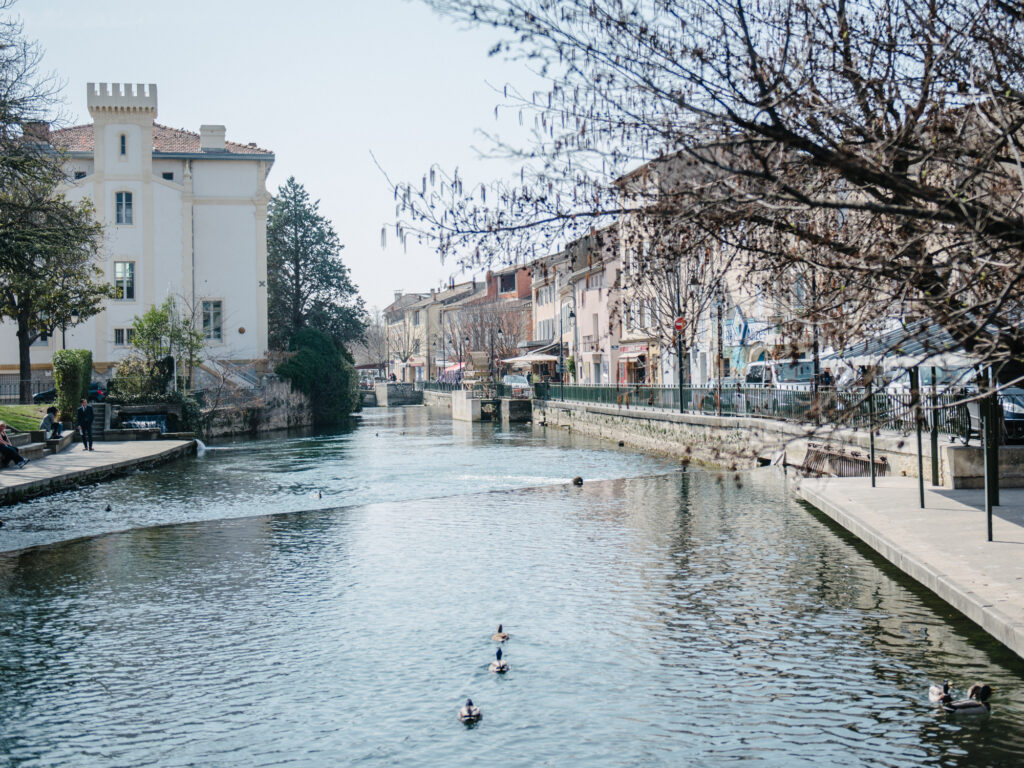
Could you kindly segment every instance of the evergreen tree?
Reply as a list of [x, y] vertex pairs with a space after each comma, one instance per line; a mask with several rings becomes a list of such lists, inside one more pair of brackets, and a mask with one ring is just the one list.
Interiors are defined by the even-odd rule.
[[330, 336], [339, 347], [362, 337], [366, 326], [366, 310], [340, 254], [343, 247], [330, 221], [319, 213], [319, 201], [312, 201], [303, 186], [290, 177], [271, 201], [268, 211], [268, 313], [271, 349], [285, 349], [293, 335], [302, 328], [314, 328]]

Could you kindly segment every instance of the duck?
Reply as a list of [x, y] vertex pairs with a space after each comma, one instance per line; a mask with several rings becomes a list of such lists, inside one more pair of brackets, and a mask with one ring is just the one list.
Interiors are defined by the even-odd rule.
[[464, 706], [459, 710], [458, 719], [464, 723], [474, 723], [482, 719], [482, 714], [480, 708], [474, 705], [471, 699], [467, 698]]
[[991, 708], [988, 702], [992, 691], [989, 685], [975, 685], [971, 686], [967, 699], [953, 701], [951, 695], [947, 694], [942, 702], [943, 709], [951, 714], [964, 715], [984, 715], [989, 713]]
[[946, 679], [941, 685], [934, 684], [929, 687], [929, 701], [933, 703], [941, 703], [945, 697], [951, 695], [951, 683]]
[[511, 666], [506, 662], [502, 660], [503, 653], [501, 648], [499, 647], [496, 652], [496, 660], [490, 663], [489, 668], [490, 672], [502, 674], [508, 672]]
[[577, 476], [572, 479], [572, 484], [576, 486], [582, 486], [583, 484], [583, 479], [581, 476]]
[[509, 639], [510, 636], [509, 633], [503, 631], [502, 624], [499, 623], [496, 633], [492, 636], [492, 640], [499, 642], [502, 642]]

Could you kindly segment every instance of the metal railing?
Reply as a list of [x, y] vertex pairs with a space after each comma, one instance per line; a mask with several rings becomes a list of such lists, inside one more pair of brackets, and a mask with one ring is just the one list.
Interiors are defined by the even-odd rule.
[[[543, 383], [534, 385], [536, 398], [598, 404], [626, 409], [644, 409], [692, 412], [732, 417], [753, 416], [763, 418], [864, 428], [871, 424], [876, 428], [908, 433], [914, 429], [914, 411], [912, 394], [873, 391], [869, 398], [867, 389], [843, 389], [821, 388], [818, 392], [754, 387], [745, 388], [687, 387], [682, 388], [682, 410], [679, 387], [636, 385], [625, 386]], [[951, 437], [963, 435], [970, 416], [961, 393], [923, 393], [920, 405], [922, 428], [928, 430], [934, 422], [939, 432]]]
[[462, 389], [461, 383], [430, 381], [420, 382], [422, 388], [418, 384], [417, 388], [421, 388], [425, 391], [445, 392], [450, 392]]
[[[14, 377], [9, 378], [5, 377], [5, 380], [0, 380], [0, 403], [7, 404], [16, 404], [20, 402], [20, 395], [22, 382]], [[37, 380], [33, 379], [25, 382], [32, 397], [41, 393], [54, 390], [55, 385], [52, 379], [45, 379]], [[56, 395], [54, 391], [54, 400]]]

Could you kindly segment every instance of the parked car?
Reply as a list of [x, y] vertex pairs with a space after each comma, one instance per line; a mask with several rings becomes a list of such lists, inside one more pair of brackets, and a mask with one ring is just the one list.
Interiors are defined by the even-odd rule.
[[[88, 401], [101, 402], [105, 399], [106, 394], [105, 385], [99, 382], [94, 381], [90, 383], [88, 395]], [[33, 397], [33, 403], [40, 404], [48, 404], [56, 401], [57, 393], [55, 388], [36, 393]]]
[[518, 374], [506, 374], [502, 379], [502, 384], [511, 389], [511, 394], [512, 398], [529, 399], [532, 395], [532, 388], [526, 376]]

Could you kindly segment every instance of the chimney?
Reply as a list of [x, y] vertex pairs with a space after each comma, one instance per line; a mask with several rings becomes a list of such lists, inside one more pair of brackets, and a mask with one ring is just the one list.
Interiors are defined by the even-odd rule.
[[43, 121], [30, 121], [23, 124], [23, 133], [26, 138], [45, 143], [49, 143], [50, 137], [50, 123]]
[[402, 298], [403, 292], [403, 291], [399, 289], [394, 291], [394, 299], [396, 302]]
[[225, 138], [226, 132], [225, 126], [221, 125], [200, 125], [200, 148], [202, 152], [226, 152], [226, 142]]

